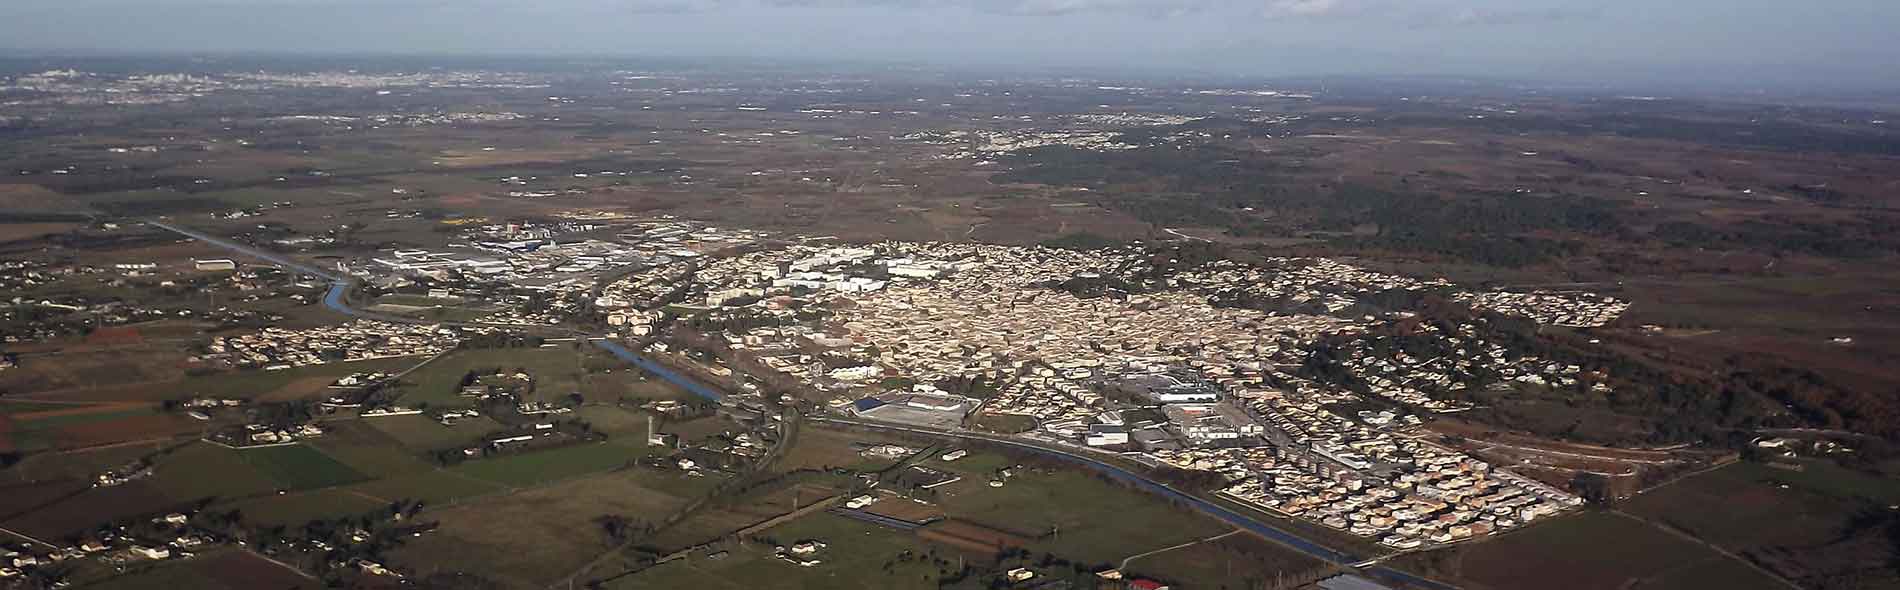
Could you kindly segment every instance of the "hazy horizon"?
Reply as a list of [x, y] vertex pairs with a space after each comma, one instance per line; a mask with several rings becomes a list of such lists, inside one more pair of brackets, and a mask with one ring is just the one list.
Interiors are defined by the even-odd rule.
[[1900, 20], [1900, 2], [1842, 0], [1815, 7], [1762, 0], [1686, 0], [1658, 5], [1617, 0], [958, 0], [939, 2], [912, 0], [491, 0], [142, 0], [14, 0], [0, 7], [0, 45], [36, 52], [349, 54], [591, 56], [829, 60], [1108, 70], [1249, 76], [1373, 75], [1460, 76], [1617, 84], [1719, 85], [1727, 88], [1799, 89], [1811, 84], [1852, 89], [1890, 85], [1900, 78], [1900, 42], [1888, 33]]

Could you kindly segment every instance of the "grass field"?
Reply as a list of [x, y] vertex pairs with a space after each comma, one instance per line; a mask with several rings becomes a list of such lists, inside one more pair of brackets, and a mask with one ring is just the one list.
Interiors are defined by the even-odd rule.
[[1217, 535], [1229, 530], [1219, 523], [1169, 505], [1143, 493], [1115, 485], [1082, 472], [1064, 470], [1045, 473], [1026, 469], [999, 488], [990, 488], [979, 477], [940, 487], [939, 506], [951, 516], [1034, 539], [1030, 548], [1087, 563], [1114, 562], [1133, 554]]
[[122, 590], [243, 590], [259, 589], [282, 590], [314, 590], [323, 586], [319, 581], [309, 579], [246, 551], [225, 549], [185, 560], [163, 562], [82, 587], [87, 589]]
[[433, 465], [423, 460], [392, 437], [360, 420], [327, 422], [328, 431], [323, 437], [304, 443], [315, 447], [331, 457], [357, 471], [371, 477], [403, 476], [433, 469]]
[[[1772, 580], [1705, 547], [1670, 534], [1633, 519], [1604, 512], [1584, 512], [1459, 549], [1459, 577], [1478, 588], [1505, 590], [1531, 587], [1552, 590], [1587, 590], [1637, 587], [1706, 587], [1730, 590], [1771, 590], [1783, 588]], [[1687, 570], [1729, 581], [1723, 586], [1657, 586], [1661, 580], [1681, 579]]]
[[[767, 535], [781, 544], [816, 538], [829, 546], [815, 557], [824, 563], [808, 569], [770, 557], [771, 547], [753, 544], [730, 547], [728, 558], [716, 561], [701, 557], [664, 564], [612, 582], [606, 587], [619, 590], [654, 588], [739, 588], [765, 590], [844, 589], [861, 590], [908, 589], [938, 589], [938, 580], [955, 570], [956, 554], [922, 541], [912, 535], [821, 512], [781, 525]], [[907, 551], [924, 559], [898, 560], [899, 553]]]
[[509, 486], [523, 486], [563, 479], [620, 468], [645, 455], [644, 450], [610, 443], [582, 443], [570, 446], [466, 462], [450, 469], [456, 473]]
[[1238, 533], [1212, 541], [1136, 559], [1127, 564], [1126, 569], [1130, 574], [1170, 582], [1172, 587], [1188, 590], [1234, 587], [1269, 587], [1283, 576], [1290, 578], [1327, 567], [1326, 563], [1250, 534]]
[[179, 382], [175, 389], [179, 394], [170, 397], [208, 396], [213, 397], [254, 398], [277, 392], [297, 382], [319, 378], [328, 380], [359, 372], [397, 372], [408, 368], [421, 361], [423, 357], [400, 357], [304, 366], [274, 371], [251, 370], [230, 372], [200, 377], [189, 377]]
[[432, 406], [472, 406], [470, 400], [459, 397], [461, 381], [470, 370], [484, 371], [499, 368], [508, 371], [524, 369], [533, 376], [535, 383], [535, 399], [550, 399], [580, 391], [581, 367], [581, 354], [565, 345], [548, 348], [520, 348], [461, 350], [438, 359], [403, 378], [402, 403], [413, 406], [426, 403]]
[[457, 449], [473, 446], [485, 436], [505, 429], [502, 425], [486, 417], [464, 420], [452, 426], [445, 426], [424, 415], [401, 415], [362, 419], [364, 423], [392, 438], [416, 454], [448, 449]]
[[309, 489], [335, 486], [365, 480], [366, 476], [318, 450], [302, 444], [239, 450], [240, 458], [287, 489]]
[[213, 506], [214, 510], [239, 510], [247, 523], [270, 526], [278, 525], [297, 526], [313, 520], [326, 520], [355, 517], [386, 506], [386, 502], [352, 493], [344, 489], [325, 489], [259, 497]]
[[447, 503], [467, 498], [500, 492], [506, 489], [502, 485], [433, 468], [407, 475], [400, 475], [348, 486], [344, 489], [387, 500], [414, 500], [433, 505]]
[[[895, 460], [867, 459], [860, 454], [859, 446], [867, 444], [881, 444], [889, 441], [874, 435], [814, 428], [805, 428], [800, 431], [795, 444], [775, 466], [780, 470], [849, 468], [867, 471], [879, 470], [893, 465]], [[906, 446], [922, 447], [913, 443], [900, 443]]]
[[511, 587], [542, 587], [560, 578], [613, 547], [594, 520], [603, 515], [620, 515], [638, 521], [653, 522], [680, 508], [688, 500], [641, 486], [638, 474], [614, 473], [572, 480], [556, 485], [510, 494], [484, 497], [443, 509], [425, 510], [420, 518], [437, 521], [441, 526], [436, 532], [416, 538], [394, 551], [391, 562], [412, 572], [460, 571], [503, 583]]
[[159, 457], [154, 467], [154, 474], [146, 481], [169, 497], [184, 500], [194, 500], [211, 497], [228, 499], [273, 492], [282, 485], [268, 474], [258, 470], [236, 450], [201, 442], [196, 442]]

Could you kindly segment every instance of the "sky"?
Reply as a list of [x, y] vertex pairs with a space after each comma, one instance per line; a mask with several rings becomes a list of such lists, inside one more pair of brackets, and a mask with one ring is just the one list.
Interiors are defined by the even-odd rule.
[[1259, 76], [1328, 75], [1441, 75], [1565, 81], [1664, 81], [1780, 85], [1834, 82], [1894, 82], [1900, 75], [1900, 0], [0, 0], [0, 48], [42, 51], [203, 53], [510, 54], [652, 57], [740, 57], [1050, 68], [1084, 68]]

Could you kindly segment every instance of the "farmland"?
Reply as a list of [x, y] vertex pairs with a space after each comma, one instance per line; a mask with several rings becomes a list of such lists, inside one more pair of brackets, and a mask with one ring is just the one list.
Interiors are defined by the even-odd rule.
[[1757, 463], [1738, 463], [1643, 494], [1629, 502], [1625, 510], [1685, 532], [1754, 561], [1809, 588], [1851, 588], [1854, 578], [1868, 582], [1900, 583], [1900, 571], [1867, 565], [1895, 551], [1894, 541], [1882, 534], [1882, 524], [1894, 522], [1891, 506], [1900, 501], [1893, 481], [1857, 473], [1823, 462], [1810, 462], [1800, 471], [1773, 468]]
[[[1439, 550], [1438, 573], [1454, 576], [1474, 588], [1503, 590], [1530, 587], [1554, 590], [1583, 590], [1655, 585], [1666, 580], [1682, 578], [1687, 570], [1728, 580], [1734, 585], [1721, 587], [1737, 590], [1775, 590], [1785, 588], [1774, 580], [1694, 542], [1670, 534], [1628, 517], [1606, 512], [1591, 512], [1570, 516], [1482, 542]], [[1546, 558], [1553, 555], [1564, 555], [1563, 561]]]
[[470, 573], [517, 587], [538, 587], [552, 582], [614, 546], [594, 520], [604, 515], [620, 515], [638, 522], [655, 522], [686, 503], [687, 499], [660, 492], [640, 483], [645, 474], [636, 472], [603, 474], [509, 494], [485, 497], [427, 513], [426, 517], [440, 523], [440, 530], [409, 542], [393, 554], [395, 563], [416, 572], [455, 571]]
[[527, 486], [625, 467], [645, 454], [637, 448], [608, 443], [583, 443], [553, 449], [534, 451], [466, 462], [450, 469], [458, 474], [510, 486]]
[[467, 406], [473, 402], [457, 396], [462, 380], [468, 372], [502, 370], [512, 373], [520, 369], [533, 377], [535, 395], [529, 399], [549, 399], [578, 391], [582, 375], [581, 356], [570, 344], [543, 348], [517, 349], [478, 349], [457, 351], [436, 360], [404, 377], [401, 389], [403, 403], [414, 406]]
[[241, 450], [240, 455], [244, 461], [289, 489], [308, 489], [335, 486], [363, 480], [365, 476], [314, 448], [301, 444], [294, 444]]

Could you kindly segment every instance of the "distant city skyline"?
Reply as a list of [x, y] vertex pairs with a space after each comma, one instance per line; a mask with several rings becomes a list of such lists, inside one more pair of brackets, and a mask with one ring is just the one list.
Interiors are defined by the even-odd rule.
[[1761, 0], [1254, 0], [538, 0], [11, 0], [0, 4], [0, 45], [19, 50], [189, 53], [194, 52], [594, 55], [665, 57], [733, 57], [918, 62], [950, 65], [1111, 68], [1143, 71], [1256, 76], [1391, 74], [1478, 76], [1579, 82], [1713, 84], [1729, 87], [1878, 86], [1900, 78], [1900, 41], [1890, 32], [1900, 25], [1900, 3], [1880, 0], [1835, 0], [1811, 5]]

